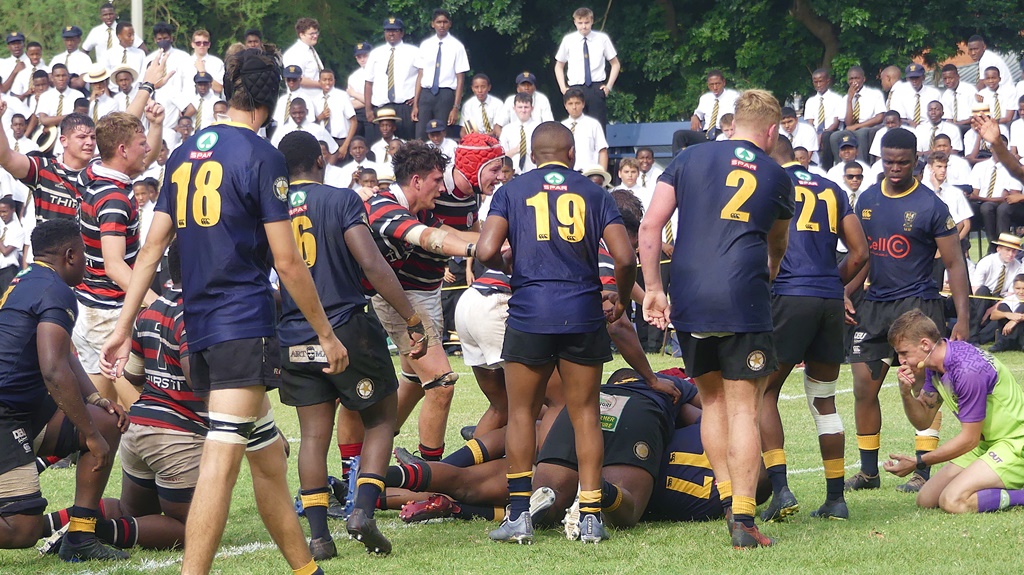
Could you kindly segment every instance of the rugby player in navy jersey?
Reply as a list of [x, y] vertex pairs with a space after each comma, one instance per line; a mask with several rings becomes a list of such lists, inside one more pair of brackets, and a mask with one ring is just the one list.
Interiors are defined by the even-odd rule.
[[[868, 269], [846, 287], [848, 291], [859, 286], [866, 275], [870, 283], [864, 299], [856, 311], [857, 324], [849, 357], [854, 379], [855, 413], [861, 470], [846, 481], [845, 490], [874, 489], [879, 487], [878, 462], [881, 422], [881, 411], [877, 394], [896, 355], [887, 338], [888, 329], [894, 320], [906, 311], [918, 308], [938, 325], [945, 325], [942, 299], [932, 275], [933, 259], [937, 248], [947, 271], [957, 317], [950, 339], [966, 340], [969, 332], [968, 278], [955, 224], [944, 202], [931, 190], [920, 183], [911, 173], [915, 164], [916, 137], [909, 130], [897, 129], [886, 133], [881, 142], [884, 180], [861, 193], [855, 208], [869, 243]], [[927, 468], [917, 471], [926, 480]]]
[[[702, 439], [719, 485], [734, 548], [771, 546], [773, 540], [761, 534], [754, 524], [756, 480], [760, 464], [759, 409], [768, 377], [777, 367], [773, 337], [769, 282], [777, 275], [786, 247], [790, 221], [794, 211], [793, 186], [788, 175], [768, 154], [777, 140], [781, 111], [773, 95], [761, 90], [748, 90], [736, 101], [735, 133], [731, 140], [690, 147], [679, 154], [660, 177], [640, 230], [640, 253], [645, 282], [644, 319], [664, 330], [670, 323], [678, 330], [687, 373], [696, 379], [703, 403]], [[676, 246], [671, 263], [671, 309], [664, 291], [659, 268], [663, 228], [678, 206]]]
[[362, 278], [396, 310], [404, 320], [412, 358], [420, 358], [427, 349], [424, 326], [390, 266], [378, 250], [369, 229], [364, 203], [354, 191], [323, 185], [325, 163], [315, 136], [298, 130], [285, 136], [279, 145], [287, 163], [290, 178], [289, 203], [293, 232], [337, 338], [350, 348], [358, 350], [343, 373], [328, 376], [321, 371], [325, 361], [313, 330], [286, 289], [282, 290], [282, 316], [278, 327], [282, 350], [283, 382], [280, 390], [282, 402], [297, 409], [302, 439], [299, 457], [300, 498], [311, 529], [310, 551], [318, 561], [338, 555], [327, 524], [328, 481], [326, 459], [332, 436], [337, 400], [348, 410], [358, 412], [365, 431], [358, 478], [349, 478], [356, 484], [354, 509], [346, 522], [349, 534], [363, 543], [369, 553], [389, 554], [392, 545], [378, 530], [373, 515], [390, 458], [396, 424], [398, 383], [386, 342], [386, 335], [378, 321], [367, 313]]
[[[854, 278], [867, 262], [867, 241], [845, 193], [835, 182], [810, 174], [796, 161], [790, 139], [780, 136], [770, 155], [785, 168], [795, 187], [797, 217], [791, 219], [788, 247], [772, 287], [772, 312], [779, 369], [769, 376], [761, 413], [760, 426], [763, 457], [773, 489], [772, 505], [760, 515], [763, 521], [780, 520], [798, 511], [798, 504], [787, 484], [783, 428], [778, 408], [779, 392], [795, 365], [804, 361], [804, 389], [818, 435], [826, 479], [826, 502], [811, 516], [841, 519], [849, 518], [843, 494], [845, 470], [844, 451], [844, 429], [834, 401], [839, 368], [844, 359], [844, 285]], [[837, 269], [835, 251], [839, 239], [848, 247], [848, 253]]]
[[420, 452], [426, 459], [438, 460], [443, 456], [445, 432], [457, 374], [452, 370], [442, 346], [443, 324], [441, 302], [441, 286], [448, 258], [452, 256], [472, 257], [475, 253], [476, 232], [461, 231], [444, 224], [432, 214], [436, 200], [444, 189], [443, 181], [448, 159], [437, 149], [415, 140], [403, 145], [394, 155], [396, 183], [366, 201], [370, 227], [378, 248], [390, 264], [424, 324], [427, 341], [427, 353], [420, 359], [409, 357], [409, 340], [406, 334], [406, 323], [398, 312], [378, 294], [372, 300], [375, 312], [400, 353], [402, 370], [398, 395], [398, 426], [402, 425], [420, 400], [425, 399], [419, 417]]
[[233, 488], [243, 454], [248, 459], [261, 518], [296, 575], [323, 573], [310, 554], [288, 491], [284, 450], [266, 394], [267, 389], [277, 387], [280, 356], [276, 335], [276, 309], [269, 277], [271, 258], [284, 286], [313, 327], [326, 359], [325, 373], [340, 373], [348, 364], [348, 352], [334, 334], [294, 238], [287, 210], [288, 173], [283, 156], [255, 132], [267, 122], [281, 81], [275, 53], [250, 49], [238, 53], [226, 62], [225, 95], [229, 103], [228, 121], [207, 127], [184, 142], [168, 159], [166, 175], [147, 241], [141, 250], [114, 334], [105, 342], [101, 362], [110, 375], [120, 374], [130, 351], [130, 328], [165, 248], [176, 233], [183, 253], [182, 282], [193, 388], [199, 394], [208, 396], [209, 429], [200, 466], [200, 475], [187, 522], [182, 573], [208, 573], [225, 527]]
[[[538, 126], [533, 135], [532, 157], [538, 168], [507, 183], [494, 194], [478, 252], [483, 264], [493, 269], [513, 269], [509, 313], [503, 346], [509, 406], [509, 420], [506, 434], [510, 511], [501, 526], [490, 533], [491, 540], [530, 543], [533, 539], [533, 525], [528, 511], [536, 447], [535, 426], [548, 380], [557, 365], [561, 376], [566, 405], [576, 433], [576, 450], [579, 460], [581, 541], [595, 543], [608, 537], [601, 518], [601, 469], [603, 450], [597, 407], [602, 365], [612, 357], [605, 321], [615, 321], [622, 315], [635, 282], [635, 256], [613, 199], [601, 188], [571, 168], [575, 161], [572, 132], [560, 124], [549, 121]], [[603, 313], [597, 251], [602, 237], [614, 259], [618, 297], [610, 311]], [[510, 258], [504, 256], [501, 249], [507, 238], [512, 250]]]
[[[85, 269], [84, 245], [76, 223], [63, 219], [39, 224], [32, 233], [36, 259], [14, 279], [0, 301], [0, 461], [0, 548], [28, 548], [44, 534], [43, 513], [48, 505], [41, 492], [35, 459], [38, 454], [64, 456], [82, 450], [76, 470], [74, 506], [70, 509], [70, 526], [58, 553], [65, 561], [128, 559], [127, 553], [100, 543], [95, 534], [102, 493], [106, 485], [121, 432], [127, 429], [128, 419], [120, 407], [99, 396], [71, 349], [71, 332], [78, 312], [72, 286], [81, 282]], [[33, 452], [33, 442], [42, 434], [38, 453]]]

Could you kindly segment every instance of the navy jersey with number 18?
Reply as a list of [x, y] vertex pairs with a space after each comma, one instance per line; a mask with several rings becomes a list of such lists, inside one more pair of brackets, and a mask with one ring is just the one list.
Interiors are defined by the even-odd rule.
[[795, 187], [796, 203], [795, 217], [791, 220], [788, 246], [778, 274], [772, 285], [772, 292], [777, 295], [815, 297], [829, 299], [843, 299], [843, 287], [836, 262], [835, 252], [839, 236], [838, 231], [843, 219], [853, 212], [845, 193], [832, 181], [805, 171], [801, 165], [795, 162], [784, 166]]
[[197, 352], [221, 342], [276, 335], [276, 307], [269, 278], [271, 252], [263, 225], [268, 222], [287, 221], [288, 172], [283, 154], [243, 124], [219, 123], [204, 129], [181, 144], [171, 155], [166, 164], [164, 180], [155, 210], [169, 214], [177, 231], [182, 257], [182, 284], [190, 351]]
[[509, 302], [508, 326], [523, 332], [544, 334], [588, 333], [601, 328], [605, 321], [601, 306], [602, 285], [599, 272], [599, 243], [607, 225], [623, 222], [614, 201], [608, 193], [585, 177], [562, 164], [548, 163], [517, 178], [498, 189], [493, 196], [489, 214], [509, 221], [508, 237], [513, 256], [512, 295]]
[[723, 332], [741, 333], [770, 332], [773, 328], [770, 302], [767, 235], [777, 220], [791, 218], [794, 212], [793, 187], [789, 176], [777, 162], [753, 143], [743, 140], [730, 140], [689, 147], [676, 156], [658, 180], [673, 186], [679, 215], [675, 228], [676, 246], [671, 263], [671, 320], [677, 330], [694, 333]]

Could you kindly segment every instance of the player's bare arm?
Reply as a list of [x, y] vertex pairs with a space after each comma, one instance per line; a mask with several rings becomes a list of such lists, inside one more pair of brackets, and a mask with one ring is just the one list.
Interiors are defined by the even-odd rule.
[[770, 281], [774, 281], [779, 271], [788, 243], [790, 218], [776, 220], [773, 225], [767, 236], [768, 252], [768, 263], [770, 274]]
[[614, 261], [614, 272], [616, 280], [618, 293], [618, 300], [613, 307], [610, 321], [615, 321], [621, 316], [629, 302], [636, 279], [636, 260], [634, 250], [630, 242], [624, 225], [617, 223], [607, 225], [603, 232], [603, 239]]
[[[147, 143], [150, 147], [150, 151], [144, 159], [144, 166], [146, 169], [156, 161], [160, 153], [162, 142], [163, 121], [165, 116], [165, 111], [162, 105], [155, 102], [150, 102], [145, 109], [145, 115], [150, 127], [147, 136]], [[158, 186], [162, 184], [158, 182]]]
[[935, 240], [942, 257], [943, 263], [948, 271], [950, 288], [952, 292], [957, 316], [957, 320], [950, 334], [950, 340], [966, 340], [969, 334], [969, 303], [968, 299], [971, 292], [965, 262], [960, 251], [960, 242], [957, 234], [951, 234]]
[[868, 260], [868, 244], [860, 220], [852, 213], [843, 218], [838, 229], [839, 238], [848, 249], [848, 253], [839, 266], [840, 278], [844, 285], [848, 284], [858, 277], [861, 270], [865, 268]]
[[646, 292], [643, 307], [644, 320], [664, 330], [667, 326], [669, 319], [669, 307], [661, 279], [659, 260], [662, 252], [662, 230], [676, 208], [675, 190], [673, 186], [664, 182], [658, 182], [649, 208], [644, 215], [638, 234], [641, 267], [643, 271]]
[[476, 247], [476, 257], [487, 267], [492, 269], [501, 270], [506, 268], [503, 261], [501, 249], [508, 237], [508, 221], [500, 216], [492, 215], [487, 218]]
[[986, 115], [982, 117], [972, 116], [971, 125], [981, 136], [975, 145], [979, 147], [981, 138], [988, 143], [992, 152], [1012, 176], [1018, 180], [1024, 181], [1024, 167], [1002, 141], [998, 120]]

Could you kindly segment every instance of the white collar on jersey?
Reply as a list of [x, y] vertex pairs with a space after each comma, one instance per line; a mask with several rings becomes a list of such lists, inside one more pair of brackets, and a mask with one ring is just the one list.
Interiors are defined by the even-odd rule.
[[389, 191], [405, 209], [409, 210], [410, 208], [409, 202], [406, 196], [397, 183], [392, 183], [389, 187]]

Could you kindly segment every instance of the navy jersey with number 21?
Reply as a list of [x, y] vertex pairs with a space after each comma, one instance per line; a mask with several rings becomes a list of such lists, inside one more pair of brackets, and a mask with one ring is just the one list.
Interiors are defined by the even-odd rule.
[[519, 331], [544, 334], [573, 333], [589, 333], [602, 327], [605, 322], [601, 307], [602, 285], [599, 272], [599, 243], [607, 225], [623, 222], [614, 201], [608, 193], [585, 177], [561, 164], [550, 163], [520, 176], [497, 190], [493, 197], [489, 214], [507, 219], [509, 226], [508, 237], [513, 256], [512, 295], [509, 302], [508, 325]]

